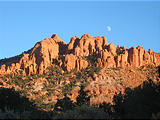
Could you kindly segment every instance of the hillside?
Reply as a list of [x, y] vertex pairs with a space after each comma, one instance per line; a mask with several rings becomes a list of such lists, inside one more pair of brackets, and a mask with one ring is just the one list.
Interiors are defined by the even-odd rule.
[[[160, 92], [159, 88], [160, 74], [160, 53], [152, 52], [150, 48], [148, 52], [142, 46], [134, 47], [128, 49], [124, 47], [116, 46], [112, 43], [108, 44], [106, 37], [93, 37], [85, 33], [81, 38], [76, 37], [72, 37], [68, 45], [60, 39], [55, 33], [51, 38], [48, 38], [39, 42], [32, 48], [26, 52], [14, 57], [0, 60], [0, 86], [1, 88], [0, 95], [2, 99], [0, 103], [5, 104], [0, 106], [1, 110], [0, 116], [6, 118], [7, 111], [13, 109], [18, 112], [9, 113], [12, 119], [16, 117], [23, 118], [41, 118], [39, 117], [48, 118], [77, 118], [88, 118], [92, 119], [105, 118], [147, 118], [158, 117], [159, 113], [160, 105], [158, 101], [160, 100], [159, 94]], [[23, 98], [19, 105], [16, 101], [20, 101]], [[24, 100], [27, 106], [23, 105]], [[15, 103], [11, 101], [15, 99]], [[29, 111], [29, 113], [24, 113]]]

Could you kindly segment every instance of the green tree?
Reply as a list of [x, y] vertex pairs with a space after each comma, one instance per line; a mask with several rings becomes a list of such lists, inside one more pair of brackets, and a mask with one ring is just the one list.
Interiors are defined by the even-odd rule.
[[55, 109], [55, 111], [64, 112], [68, 110], [72, 110], [75, 106], [75, 105], [72, 100], [68, 97], [67, 96], [65, 93], [65, 97], [62, 99], [58, 99], [57, 103], [55, 105], [54, 111]]
[[77, 102], [76, 104], [79, 106], [83, 105], [84, 104], [89, 104], [90, 98], [90, 96], [87, 96], [87, 92], [84, 91], [84, 86], [81, 86], [81, 88], [79, 92], [79, 96], [76, 98]]

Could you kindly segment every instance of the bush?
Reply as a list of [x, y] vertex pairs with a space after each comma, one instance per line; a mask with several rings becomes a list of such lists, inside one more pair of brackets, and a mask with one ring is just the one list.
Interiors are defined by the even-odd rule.
[[73, 110], [69, 110], [63, 113], [59, 114], [54, 117], [54, 119], [110, 119], [110, 115], [109, 117], [108, 114], [107, 114], [101, 109], [91, 106], [90, 106], [83, 104], [83, 105], [75, 107]]
[[59, 76], [57, 75], [62, 75], [64, 71], [63, 70], [63, 69], [58, 66], [54, 64], [53, 64], [47, 68], [49, 76], [50, 75], [54, 75]]
[[122, 48], [117, 48], [116, 53], [118, 54], [116, 55], [124, 54], [125, 50]]
[[114, 107], [116, 114], [118, 114], [121, 118], [126, 119], [131, 119], [129, 118], [136, 119], [145, 119], [153, 117], [158, 117], [158, 114], [154, 114], [153, 116], [153, 113], [158, 113], [160, 109], [160, 103], [159, 105], [160, 98], [159, 94], [160, 94], [159, 90], [160, 86], [160, 82], [159, 84], [155, 84], [150, 81], [143, 83], [143, 86], [139, 86], [135, 88], [132, 91], [130, 88], [126, 88], [125, 90], [125, 94], [123, 96], [121, 93], [117, 95], [114, 96], [115, 105]]
[[89, 62], [91, 66], [95, 66], [96, 62], [97, 64], [97, 59], [99, 58], [99, 54], [94, 54], [96, 53], [92, 54], [94, 55], [88, 56], [86, 58]]
[[63, 86], [62, 89], [62, 93], [65, 94], [69, 93], [73, 88], [74, 87], [76, 86], [74, 82], [70, 82], [70, 83]]
[[90, 76], [93, 77], [94, 73], [99, 73], [99, 71], [103, 68], [94, 66], [88, 66], [87, 68], [79, 72], [75, 73], [76, 74], [76, 78], [79, 79], [86, 79]]
[[65, 111], [73, 109], [75, 106], [75, 105], [71, 99], [70, 101], [70, 98], [66, 96], [66, 93], [65, 96], [63, 99], [58, 99], [57, 104], [56, 102], [54, 110], [60, 112], [65, 112]]
[[158, 114], [153, 113], [152, 116], [152, 118], [150, 119], [159, 120], [160, 118], [160, 112], [156, 113]]
[[87, 92], [84, 91], [85, 86], [81, 86], [80, 88], [81, 88], [79, 92], [79, 94], [77, 98], [76, 99], [77, 103], [76, 101], [76, 105], [80, 106], [84, 104], [89, 104], [90, 102], [90, 96], [87, 96]]
[[6, 108], [5, 107], [5, 112], [2, 112], [1, 108], [0, 111], [0, 118], [3, 119], [27, 119], [31, 118], [31, 112], [29, 111], [17, 112], [12, 109], [11, 110]]
[[27, 99], [29, 98], [26, 98], [20, 95], [20, 92], [16, 91], [12, 88], [13, 89], [1, 88], [0, 89], [0, 99], [1, 97], [0, 101], [1, 105], [0, 103], [0, 108], [2, 111], [6, 111], [5, 110], [7, 106], [7, 109], [11, 109], [21, 111], [25, 110], [23, 109], [29, 110], [34, 108], [34, 104]]

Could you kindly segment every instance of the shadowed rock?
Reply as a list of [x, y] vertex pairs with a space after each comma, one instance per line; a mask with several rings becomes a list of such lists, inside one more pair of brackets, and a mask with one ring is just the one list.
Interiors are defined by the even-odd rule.
[[75, 69], [78, 71], [82, 69], [85, 69], [88, 65], [92, 65], [92, 64], [91, 60], [84, 59], [87, 58], [92, 58], [94, 55], [94, 63], [96, 63], [96, 66], [112, 68], [115, 67], [139, 67], [145, 65], [151, 64], [156, 66], [160, 65], [160, 53], [156, 53], [151, 51], [151, 49], [150, 48], [148, 52], [142, 47], [140, 46], [127, 49], [124, 47], [117, 47], [112, 43], [111, 42], [108, 46], [107, 39], [104, 37], [99, 37], [101, 36], [93, 37], [87, 34], [82, 35], [81, 39], [76, 36], [71, 38], [71, 40], [68, 45], [63, 41], [61, 40], [57, 34], [53, 34], [51, 38], [48, 38], [37, 43], [36, 44], [33, 48], [22, 54], [11, 58], [0, 60], [0, 75], [4, 75], [8, 73], [12, 73], [16, 74], [20, 70], [22, 71], [24, 75], [38, 74], [42, 74], [46, 72], [47, 72], [47, 67], [51, 65], [52, 64], [57, 64], [65, 70], [70, 71]]

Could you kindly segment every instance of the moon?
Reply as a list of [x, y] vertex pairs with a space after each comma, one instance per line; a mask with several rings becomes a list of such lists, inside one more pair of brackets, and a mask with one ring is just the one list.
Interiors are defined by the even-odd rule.
[[109, 26], [107, 26], [107, 30], [110, 31], [111, 31], [111, 27]]

